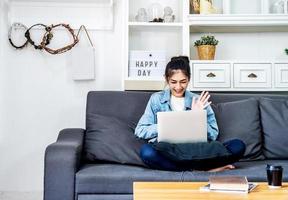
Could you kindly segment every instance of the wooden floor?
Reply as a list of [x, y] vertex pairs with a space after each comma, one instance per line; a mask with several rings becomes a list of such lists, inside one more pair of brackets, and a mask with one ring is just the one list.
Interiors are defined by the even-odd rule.
[[199, 188], [207, 184], [207, 182], [134, 182], [133, 189], [133, 194], [134, 200], [288, 200], [288, 183], [283, 184], [282, 188], [276, 189], [270, 189], [267, 185], [267, 183], [258, 183], [258, 186], [252, 191], [248, 194], [230, 193], [208, 192], [204, 191], [200, 191]]

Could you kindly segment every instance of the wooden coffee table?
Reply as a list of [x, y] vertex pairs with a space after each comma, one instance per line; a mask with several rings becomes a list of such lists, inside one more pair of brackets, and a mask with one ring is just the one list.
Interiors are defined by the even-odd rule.
[[236, 193], [226, 193], [212, 192], [200, 191], [199, 188], [207, 184], [207, 182], [134, 182], [133, 187], [133, 194], [134, 200], [233, 200], [288, 200], [288, 183], [283, 184], [282, 188], [276, 189], [272, 189], [268, 188], [267, 183], [258, 183], [258, 186], [252, 191], [248, 194]]

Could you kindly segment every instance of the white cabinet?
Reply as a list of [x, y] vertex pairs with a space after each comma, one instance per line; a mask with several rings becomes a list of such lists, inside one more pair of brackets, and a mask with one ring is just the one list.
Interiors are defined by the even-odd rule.
[[[145, 51], [154, 50], [166, 51], [166, 60], [169, 61], [172, 56], [182, 55], [186, 55], [190, 57], [193, 79], [189, 89], [194, 90], [201, 90], [206, 89], [218, 91], [288, 91], [287, 74], [287, 69], [284, 65], [288, 62], [288, 57], [283, 50], [288, 47], [284, 41], [288, 41], [288, 22], [287, 5], [283, 10], [276, 13], [275, 6], [276, 0], [212, 0], [218, 14], [193, 14], [189, 0], [128, 0], [123, 4], [127, 13], [125, 17], [125, 37], [123, 69], [123, 89], [146, 90], [154, 89], [159, 90], [163, 89], [163, 77], [148, 79], [136, 79], [129, 76], [129, 52], [133, 50], [141, 50]], [[173, 9], [175, 16], [175, 22], [167, 23], [136, 22], [135, 17], [139, 8], [149, 9], [149, 6], [153, 3], [159, 3], [162, 7], [169, 6]], [[206, 34], [212, 34], [219, 42], [216, 48], [215, 60], [209, 61], [199, 61], [194, 42]], [[151, 80], [155, 84], [152, 88]], [[257, 77], [252, 77], [254, 73]]]
[[229, 63], [217, 63], [213, 64], [209, 63], [192, 63], [193, 73], [192, 71], [193, 77], [193, 87], [198, 88], [229, 88], [230, 86], [230, 68], [231, 68]]
[[252, 87], [257, 88], [271, 88], [272, 84], [271, 79], [271, 64], [267, 63], [256, 64], [254, 63], [234, 63], [234, 87], [237, 88], [248, 88]]
[[287, 91], [288, 85], [288, 61], [281, 62], [271, 61], [262, 62], [258, 61], [250, 62], [240, 62], [236, 60], [229, 60], [225, 61], [221, 60], [222, 61], [191, 61], [192, 72], [193, 76], [191, 86], [192, 90], [199, 91], [203, 90], [216, 91]]
[[275, 63], [274, 67], [275, 73], [275, 87], [277, 88], [281, 88], [286, 87], [287, 89], [288, 85], [288, 63]]

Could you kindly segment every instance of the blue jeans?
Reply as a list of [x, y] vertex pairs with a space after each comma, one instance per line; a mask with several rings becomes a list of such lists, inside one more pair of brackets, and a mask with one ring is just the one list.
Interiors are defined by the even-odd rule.
[[144, 144], [141, 148], [140, 152], [140, 156], [144, 163], [151, 168], [163, 170], [178, 171], [182, 171], [194, 169], [201, 170], [207, 170], [227, 165], [227, 164], [231, 164], [239, 160], [244, 154], [246, 147], [242, 140], [237, 139], [233, 139], [228, 141], [223, 144], [231, 154], [231, 156], [223, 158], [216, 158], [197, 161], [176, 162], [168, 159], [162, 155], [157, 151], [149, 144]]

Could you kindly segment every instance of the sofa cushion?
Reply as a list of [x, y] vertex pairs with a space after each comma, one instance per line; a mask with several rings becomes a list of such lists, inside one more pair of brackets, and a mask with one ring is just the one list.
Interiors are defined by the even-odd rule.
[[[227, 170], [220, 172], [193, 171], [177, 172], [157, 170], [134, 166], [115, 164], [87, 164], [81, 167], [79, 171], [76, 174], [76, 181], [75, 187], [77, 194], [131, 194], [133, 191], [133, 182], [136, 181], [191, 181], [196, 181], [207, 182], [210, 175], [236, 175], [247, 176], [249, 181], [266, 182], [266, 164], [281, 165], [284, 169], [288, 168], [288, 160], [265, 160], [261, 161], [257, 161], [239, 162], [235, 163], [236, 170]], [[283, 181], [288, 181], [288, 170], [283, 170]]]
[[97, 193], [108, 194], [110, 193], [117, 194], [115, 193], [126, 194], [132, 193], [134, 181], [180, 181], [183, 177], [183, 172], [166, 171], [162, 170], [157, 170], [141, 167], [129, 165], [113, 164], [106, 164], [87, 164], [81, 167], [81, 168], [76, 174], [76, 193], [83, 193], [87, 194], [92, 193]]
[[134, 134], [134, 126], [122, 121], [122, 120], [114, 117], [101, 115], [97, 114], [89, 113], [87, 116], [87, 129], [85, 137], [84, 154], [86, 158], [90, 161], [96, 161], [100, 160], [104, 161], [121, 163], [124, 164], [145, 165], [142, 161], [139, 155], [140, 149], [142, 145], [146, 142], [137, 138]]
[[264, 98], [260, 98], [260, 103], [261, 121], [263, 129], [264, 135], [263, 152], [265, 157], [271, 159], [288, 159], [288, 149], [286, 146], [288, 143], [288, 104], [288, 100], [274, 99]]
[[216, 105], [211, 105], [214, 111], [219, 129], [219, 135], [217, 140], [224, 142], [231, 139], [239, 139], [243, 141], [246, 145], [246, 149], [243, 160], [255, 160], [264, 159], [261, 149], [262, 145], [262, 140], [259, 110], [258, 103], [257, 99], [253, 98], [249, 98], [249, 99], [224, 103], [220, 103]]

